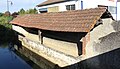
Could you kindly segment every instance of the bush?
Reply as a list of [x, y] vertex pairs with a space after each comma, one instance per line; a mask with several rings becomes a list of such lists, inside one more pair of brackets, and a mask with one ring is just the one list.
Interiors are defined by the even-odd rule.
[[0, 13], [0, 17], [3, 16], [3, 13]]
[[8, 23], [14, 18], [11, 16], [1, 16], [0, 19], [0, 24], [3, 24]]
[[11, 16], [7, 17], [9, 16], [5, 17], [7, 16], [1, 16], [0, 19], [0, 44], [3, 43], [7, 43], [11, 41], [13, 41], [14, 37], [14, 31], [12, 29], [12, 25], [8, 22], [11, 21], [13, 18]]

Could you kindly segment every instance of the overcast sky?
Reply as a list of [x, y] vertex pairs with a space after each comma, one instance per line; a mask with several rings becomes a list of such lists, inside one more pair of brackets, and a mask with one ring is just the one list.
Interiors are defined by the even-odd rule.
[[[37, 5], [44, 1], [45, 0], [8, 0], [13, 2], [13, 5], [10, 5], [10, 1], [9, 4], [10, 10], [9, 8], [10, 12], [16, 12], [22, 8], [26, 9], [25, 10], [36, 7], [36, 5]], [[0, 12], [3, 12], [7, 11], [7, 0], [0, 0]]]

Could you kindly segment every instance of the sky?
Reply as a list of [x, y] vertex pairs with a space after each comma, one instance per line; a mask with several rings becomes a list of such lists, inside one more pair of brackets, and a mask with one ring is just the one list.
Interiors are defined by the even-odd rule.
[[[37, 5], [44, 1], [44, 0], [8, 0], [9, 1], [10, 1], [14, 4], [12, 6], [10, 2], [9, 3], [9, 11], [13, 13], [13, 12], [17, 12], [22, 8], [26, 10], [33, 8], [37, 7], [35, 6]], [[6, 0], [0, 0], [0, 12], [4, 13], [6, 10], [7, 12], [7, 0]]]

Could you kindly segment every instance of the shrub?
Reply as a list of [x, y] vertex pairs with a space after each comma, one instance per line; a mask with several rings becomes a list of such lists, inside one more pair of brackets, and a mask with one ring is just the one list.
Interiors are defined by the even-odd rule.
[[9, 16], [5, 17], [7, 16], [1, 16], [0, 19], [0, 44], [3, 43], [8, 43], [9, 41], [13, 41], [14, 37], [14, 31], [12, 29], [12, 25], [8, 22], [11, 21], [13, 18], [11, 16], [7, 17]]

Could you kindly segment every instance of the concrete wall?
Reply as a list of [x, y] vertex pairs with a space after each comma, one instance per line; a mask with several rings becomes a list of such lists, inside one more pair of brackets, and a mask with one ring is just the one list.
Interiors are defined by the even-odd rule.
[[23, 28], [19, 26], [13, 25], [12, 26], [13, 30], [14, 30], [23, 35], [27, 38], [31, 39], [35, 41], [39, 41], [39, 36], [35, 34], [30, 33]]
[[[109, 34], [106, 35], [102, 34], [105, 35], [101, 37], [97, 40], [92, 43], [92, 46], [88, 45], [90, 47], [86, 47], [90, 49], [89, 51], [89, 56], [87, 56], [87, 58], [79, 63], [82, 64], [83, 67], [80, 69], [87, 69], [85, 68], [92, 69], [120, 69], [120, 65], [119, 67], [120, 62], [119, 57], [120, 59], [120, 53], [119, 55], [120, 49], [120, 44], [119, 46], [120, 42], [120, 38], [119, 40], [120, 33], [119, 31], [120, 29], [119, 24], [120, 26], [120, 22], [114, 22], [110, 23], [110, 26], [106, 26], [106, 27], [109, 31], [110, 28], [111, 32], [112, 33], [108, 32]], [[104, 32], [104, 30], [100, 31], [97, 32]], [[90, 51], [91, 49], [92, 51], [91, 53]], [[112, 29], [114, 30], [111, 30]], [[93, 57], [90, 57], [91, 56]]]
[[[86, 56], [87, 58], [92, 57], [103, 53], [106, 51], [102, 52], [99, 52], [95, 51], [94, 47], [93, 46], [94, 43], [99, 43], [100, 42], [99, 38], [101, 38], [113, 32], [115, 32], [115, 31], [112, 25], [113, 22], [112, 19], [103, 19], [103, 24], [100, 25], [94, 28], [90, 33], [90, 42], [88, 42], [88, 44], [86, 46]], [[107, 49], [106, 52], [108, 51]]]
[[120, 20], [119, 22], [113, 21], [110, 19], [103, 19], [103, 24], [99, 25], [93, 29], [90, 33], [90, 41], [88, 42], [86, 48], [85, 46], [86, 52], [87, 53], [81, 56], [83, 58], [78, 58], [82, 60], [81, 61], [75, 64], [68, 66], [66, 67], [69, 69], [69, 67], [76, 66], [78, 67], [75, 69], [120, 69], [120, 52], [119, 54], [120, 50], [120, 37], [119, 39], [120, 33]]
[[52, 49], [49, 47], [43, 45], [38, 42], [33, 41], [28, 39], [21, 36], [19, 36], [20, 41], [22, 41], [22, 45], [28, 49], [41, 56], [47, 60], [55, 64], [57, 64], [61, 67], [62, 67], [66, 66], [71, 65], [78, 62], [79, 61], [81, 60], [78, 59], [63, 53], [56, 50]]
[[79, 41], [80, 39], [86, 35], [86, 33], [81, 33], [75, 32], [77, 33], [67, 32], [60, 32], [46, 31], [42, 31], [43, 37], [43, 45], [47, 46], [53, 49], [57, 50], [66, 54], [69, 55], [76, 57], [79, 57], [77, 56], [81, 55], [82, 42]]
[[[73, 57], [78, 57], [79, 55], [78, 54], [78, 50], [77, 43], [70, 42], [59, 40], [53, 38], [43, 37], [43, 45], [44, 45], [51, 48], [52, 49], [62, 52], [68, 55], [75, 56]], [[27, 38], [34, 41], [41, 42], [38, 35], [34, 34], [28, 32], [24, 29], [22, 27], [13, 25], [13, 29], [21, 34], [22, 34], [26, 37], [24, 38]], [[75, 38], [73, 37], [71, 36], [71, 38]], [[46, 32], [46, 34], [47, 34], [47, 33]], [[49, 34], [49, 33], [48, 32], [48, 34]], [[54, 38], [54, 35], [53, 36]], [[61, 36], [61, 38], [62, 38], [62, 37]]]
[[[22, 48], [20, 48], [19, 50], [16, 49], [17, 51], [15, 51], [15, 54], [17, 52], [18, 53], [19, 52], [20, 53], [19, 56], [25, 57], [24, 56], [27, 57], [27, 60], [26, 61], [28, 64], [33, 65], [33, 69], [57, 69], [55, 68], [55, 64], [53, 64], [52, 62], [49, 61], [39, 55], [30, 50], [31, 50], [23, 46]], [[37, 64], [37, 66], [35, 65], [34, 64]], [[15, 46], [17, 48], [17, 46]], [[29, 58], [30, 60], [28, 60]], [[34, 64], [33, 64], [34, 61]], [[21, 55], [21, 54], [23, 54]], [[23, 55], [25, 55], [23, 56]], [[31, 61], [33, 61], [31, 62]], [[26, 59], [26, 58], [25, 58]], [[59, 69], [59, 68], [58, 68]]]
[[20, 26], [12, 25], [13, 30], [17, 31], [19, 33], [24, 35], [25, 36], [29, 35], [28, 34], [28, 32], [21, 27]]
[[78, 57], [78, 50], [77, 43], [73, 43], [59, 40], [49, 38], [45, 37], [43, 37], [43, 45], [47, 46], [53, 49], [64, 53], [75, 57]]
[[118, 29], [119, 29], [119, 22], [118, 24], [115, 22], [109, 19], [104, 19], [103, 22], [104, 23], [94, 28], [90, 33], [90, 43], [89, 41], [86, 47], [86, 53], [83, 57], [81, 62], [80, 60], [80, 64], [82, 64], [81, 69], [88, 69], [86, 68], [91, 69], [118, 69], [120, 68], [119, 64], [120, 64], [119, 60], [120, 56], [119, 51], [120, 53], [120, 38], [119, 40], [120, 33]]
[[55, 64], [57, 64], [61, 67], [67, 66], [78, 62], [80, 60], [78, 59], [74, 58], [78, 56], [78, 51], [77, 44], [63, 41], [53, 39], [49, 38], [43, 37], [43, 44], [41, 44], [39, 40], [39, 36], [28, 32], [23, 28], [22, 27], [13, 25], [13, 29], [19, 33], [24, 35], [26, 37], [20, 36], [19, 35], [19, 39], [22, 43], [22, 47], [23, 46], [34, 52], [39, 55], [43, 57], [49, 61], [50, 61]]

